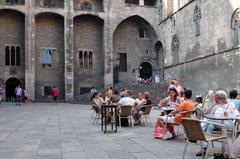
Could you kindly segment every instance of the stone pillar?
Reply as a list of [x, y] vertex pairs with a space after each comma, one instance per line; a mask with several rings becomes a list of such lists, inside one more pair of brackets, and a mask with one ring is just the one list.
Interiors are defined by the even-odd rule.
[[105, 59], [105, 63], [104, 80], [104, 86], [107, 87], [109, 85], [113, 85], [113, 43], [112, 36], [111, 25], [109, 15], [110, 4], [109, 4], [111, 0], [110, 1], [106, 0], [105, 1], [104, 5], [106, 15], [107, 17], [104, 23], [104, 40], [103, 38], [104, 44], [103, 44]]
[[26, 9], [25, 20], [25, 88], [28, 92], [32, 94], [32, 100], [35, 100], [35, 18], [33, 12], [33, 4], [32, 0], [26, 0], [25, 5]]
[[64, 41], [65, 49], [65, 75], [64, 73], [65, 79], [65, 101], [72, 101], [74, 98], [74, 63], [73, 59], [74, 55], [73, 48], [73, 1], [71, 1], [65, 0], [65, 9], [66, 13], [64, 21], [64, 28], [65, 28], [64, 32], [64, 36], [65, 42]]

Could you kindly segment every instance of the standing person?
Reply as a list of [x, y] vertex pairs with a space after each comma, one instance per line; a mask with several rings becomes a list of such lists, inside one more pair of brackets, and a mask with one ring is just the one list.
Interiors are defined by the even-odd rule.
[[53, 99], [55, 103], [56, 104], [57, 104], [57, 100], [59, 93], [58, 89], [55, 85], [53, 88], [54, 88], [53, 91]]
[[4, 93], [4, 89], [2, 85], [0, 85], [0, 104], [1, 104]]
[[21, 100], [23, 91], [20, 85], [19, 84], [15, 90], [16, 98], [16, 105], [21, 105], [20, 102], [21, 104]]
[[182, 96], [184, 91], [180, 84], [180, 80], [181, 79], [177, 78], [175, 80], [175, 85], [174, 85], [178, 93], [178, 94]]
[[108, 91], [106, 93], [106, 97], [105, 101], [107, 102], [112, 100], [113, 93], [112, 86], [109, 86]]

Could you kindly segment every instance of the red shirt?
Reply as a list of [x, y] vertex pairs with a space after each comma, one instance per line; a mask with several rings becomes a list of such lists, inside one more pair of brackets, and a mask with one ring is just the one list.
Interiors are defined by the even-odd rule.
[[58, 96], [58, 92], [59, 93], [57, 88], [54, 88], [54, 96]]

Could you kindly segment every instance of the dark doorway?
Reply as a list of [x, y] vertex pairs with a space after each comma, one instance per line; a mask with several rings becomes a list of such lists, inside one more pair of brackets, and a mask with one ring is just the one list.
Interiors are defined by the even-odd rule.
[[14, 101], [15, 95], [15, 88], [19, 85], [21, 84], [19, 80], [15, 78], [11, 78], [7, 80], [6, 83], [6, 99], [8, 102], [13, 101]]
[[140, 76], [142, 79], [146, 79], [145, 80], [150, 78], [151, 77], [152, 79], [152, 65], [148, 62], [143, 62], [140, 66]]

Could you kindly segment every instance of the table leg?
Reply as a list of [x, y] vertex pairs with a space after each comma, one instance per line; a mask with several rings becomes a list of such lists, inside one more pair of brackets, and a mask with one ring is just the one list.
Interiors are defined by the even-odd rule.
[[103, 107], [101, 107], [101, 129], [103, 132]]
[[106, 133], [107, 129], [107, 116], [106, 112], [107, 114], [107, 109], [105, 107], [104, 111], [105, 117], [104, 125], [105, 123], [105, 128], [104, 133]]

